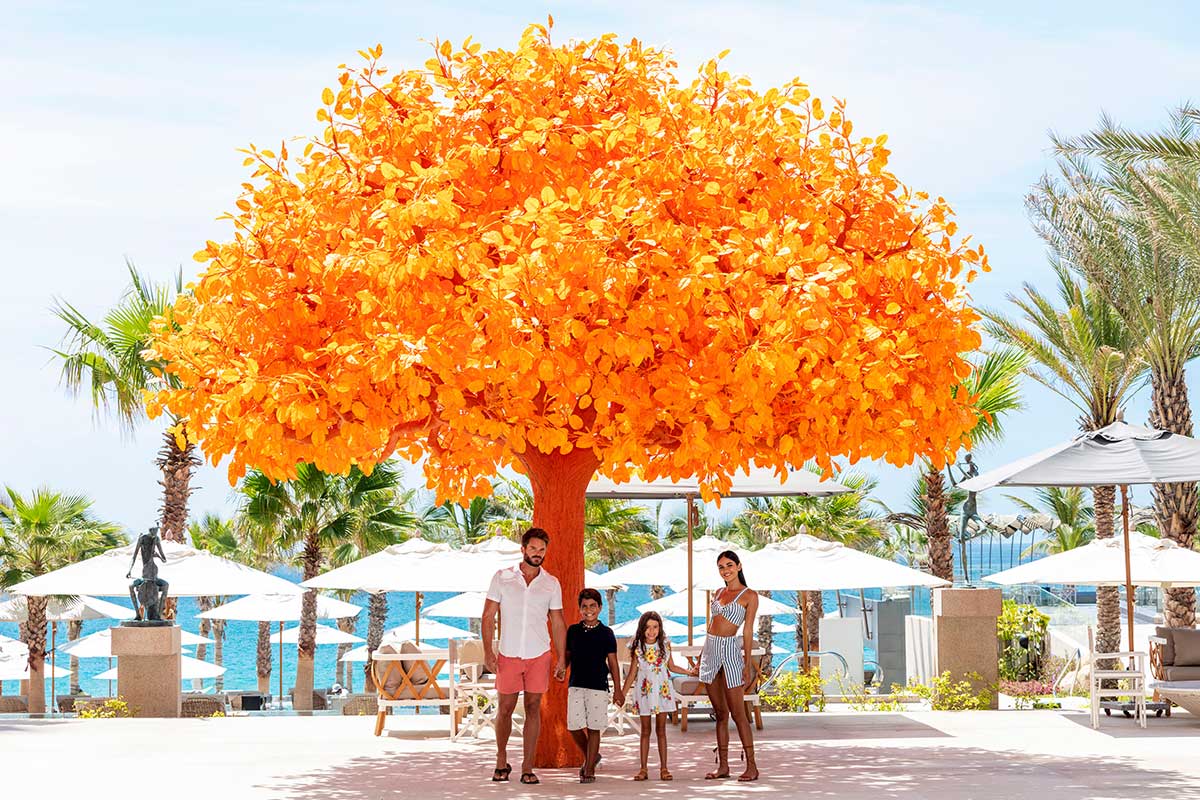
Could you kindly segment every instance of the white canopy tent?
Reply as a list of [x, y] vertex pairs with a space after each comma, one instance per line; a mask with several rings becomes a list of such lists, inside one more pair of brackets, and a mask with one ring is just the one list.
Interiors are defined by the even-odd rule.
[[[1128, 485], [1200, 481], [1200, 441], [1178, 434], [1117, 422], [1095, 431], [1085, 432], [1072, 439], [962, 482], [959, 487], [974, 493], [998, 486], [1074, 486], [1089, 487], [1115, 485], [1121, 487], [1123, 543], [1121, 549], [1124, 565], [1129, 649], [1134, 651], [1133, 602], [1133, 553], [1137, 546], [1130, 543]], [[1163, 557], [1172, 559], [1180, 554], [1174, 553]]]
[[[29, 680], [28, 657], [28, 651], [20, 651], [16, 649], [0, 649], [0, 680], [9, 680], [22, 681]], [[70, 676], [70, 670], [51, 666], [45, 670], [45, 676], [52, 679]]]
[[[181, 680], [199, 680], [219, 677], [225, 673], [226, 668], [185, 655], [180, 655], [181, 667]], [[92, 677], [96, 680], [116, 680], [118, 676], [119, 664]]]
[[[364, 642], [363, 638], [327, 625], [316, 625], [316, 645], [345, 644]], [[281, 630], [270, 638], [273, 643], [297, 644], [299, 640], [300, 626]]]
[[[685, 590], [636, 606], [637, 610], [643, 612], [654, 611], [666, 617], [686, 617], [690, 608], [695, 609], [697, 619], [707, 617], [708, 592], [695, 588], [690, 602]], [[759, 599], [759, 616], [791, 615], [797, 613], [796, 609], [764, 596]]]
[[[687, 578], [683, 588], [695, 588], [693, 545], [694, 503], [701, 496], [699, 481], [694, 479], [683, 481], [664, 479], [649, 481], [634, 480], [619, 482], [600, 477], [590, 481], [586, 497], [593, 498], [648, 500], [681, 499], [686, 500], [686, 518], [687, 532], [685, 570]], [[733, 474], [729, 490], [720, 496], [729, 498], [783, 496], [828, 496], [850, 492], [849, 488], [835, 482], [825, 480], [805, 469], [790, 470], [785, 478], [770, 470], [751, 464], [748, 469], [740, 469]], [[694, 602], [687, 612], [689, 645], [693, 639], [691, 628], [695, 615]], [[631, 584], [635, 581], [622, 581], [617, 569], [605, 574], [611, 580]], [[655, 580], [650, 583], [666, 583], [670, 585], [670, 581]]]
[[[297, 592], [253, 594], [222, 605], [200, 614], [200, 618], [268, 622], [277, 622], [281, 633], [285, 622], [301, 620], [303, 593], [297, 588]], [[355, 616], [361, 612], [361, 607], [317, 593], [317, 619], [335, 619]], [[278, 675], [280, 706], [283, 702], [283, 642], [278, 640]]]
[[[162, 541], [166, 562], [159, 564], [160, 576], [169, 583], [169, 597], [181, 597], [267, 593], [300, 593], [301, 589], [296, 584], [270, 574], [196, 548], [175, 542]], [[134, 544], [113, 549], [94, 557], [19, 583], [9, 588], [10, 592], [32, 596], [71, 595], [128, 596], [130, 580], [127, 576], [134, 551]]]

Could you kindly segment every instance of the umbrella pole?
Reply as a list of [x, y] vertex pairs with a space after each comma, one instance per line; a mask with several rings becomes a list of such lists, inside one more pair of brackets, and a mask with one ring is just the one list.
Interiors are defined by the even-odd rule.
[[1130, 521], [1129, 512], [1128, 485], [1121, 485], [1123, 539], [1124, 543], [1126, 606], [1127, 604], [1127, 622], [1129, 651], [1134, 652], [1134, 598], [1131, 577], [1130, 534], [1129, 525]]
[[415, 606], [415, 637], [416, 643], [419, 647], [421, 641], [420, 634], [420, 619], [423, 596], [421, 592], [414, 592]]
[[802, 639], [801, 646], [803, 670], [807, 674], [810, 668], [808, 649], [808, 594], [807, 590], [801, 590], [801, 619]]
[[688, 593], [687, 597], [688, 609], [688, 643], [689, 647], [693, 645], [693, 629], [694, 625], [693, 610], [693, 526], [693, 517], [694, 499], [690, 494], [686, 499], [687, 560], [687, 586]]
[[51, 713], [53, 714], [56, 704], [56, 681], [55, 677], [56, 667], [56, 648], [57, 626], [57, 620], [53, 620], [51, 624], [52, 628], [51, 653]]
[[[108, 696], [112, 698], [112, 681], [111, 678], [108, 682]], [[108, 669], [111, 670], [112, 668], [112, 658], [111, 656], [107, 659], [108, 663]]]
[[279, 668], [278, 672], [279, 708], [283, 709], [283, 646], [283, 635], [284, 625], [283, 621], [278, 621], [279, 631], [279, 644], [278, 651]]

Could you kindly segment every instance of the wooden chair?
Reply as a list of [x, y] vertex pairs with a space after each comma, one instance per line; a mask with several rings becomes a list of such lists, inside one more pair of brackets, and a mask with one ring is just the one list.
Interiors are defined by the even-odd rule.
[[[404, 642], [398, 649], [392, 644], [383, 645], [373, 653], [371, 664], [372, 677], [377, 691], [377, 712], [375, 736], [382, 735], [386, 715], [394, 708], [405, 707], [435, 706], [452, 708], [454, 703], [449, 690], [438, 683], [438, 675], [451, 656], [448, 649], [422, 649], [411, 642]], [[450, 689], [454, 690], [455, 674], [450, 668]], [[455, 726], [451, 713], [452, 734]]]
[[451, 668], [455, 673], [451, 694], [452, 738], [471, 736], [478, 737], [482, 731], [493, 726], [498, 708], [498, 698], [495, 687], [495, 676], [486, 671], [483, 645], [479, 639], [461, 640], [450, 640], [448, 649]]
[[[1146, 672], [1147, 652], [1127, 651], [1108, 653], [1097, 653], [1095, 649], [1093, 629], [1088, 627], [1089, 658], [1089, 689], [1092, 727], [1098, 730], [1102, 698], [1130, 697], [1133, 701], [1135, 717], [1140, 727], [1146, 728], [1146, 697], [1147, 693]], [[1112, 669], [1107, 663], [1129, 658], [1132, 663], [1132, 669]], [[1126, 687], [1105, 688], [1104, 682], [1125, 683]]]

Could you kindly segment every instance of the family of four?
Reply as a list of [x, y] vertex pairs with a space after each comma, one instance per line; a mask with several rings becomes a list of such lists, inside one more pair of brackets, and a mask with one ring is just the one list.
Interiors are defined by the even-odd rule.
[[[495, 728], [497, 752], [492, 781], [508, 781], [512, 770], [506, 754], [512, 727], [512, 715], [522, 694], [525, 714], [520, 782], [530, 784], [539, 782], [532, 765], [541, 724], [541, 700], [552, 679], [565, 680], [569, 671], [567, 726], [585, 758], [579, 781], [594, 783], [602, 731], [607, 727], [611, 677], [611, 701], [621, 707], [628, 701], [641, 718], [640, 768], [633, 780], [646, 781], [651, 731], [656, 735], [661, 780], [672, 780], [667, 764], [666, 714], [675, 710], [676, 700], [671, 673], [699, 676], [716, 714], [716, 769], [705, 775], [706, 779], [730, 778], [728, 719], [735, 721], [746, 762], [740, 781], [758, 780], [752, 728], [744, 706], [744, 688], [752, 684], [754, 672], [750, 657], [759, 595], [747, 588], [738, 555], [729, 550], [718, 555], [717, 566], [725, 585], [713, 601], [707, 635], [698, 666], [683, 668], [674, 663], [661, 618], [655, 611], [643, 614], [626, 653], [618, 654], [614, 631], [600, 622], [602, 596], [595, 589], [583, 589], [578, 598], [580, 621], [568, 627], [564, 621], [560, 583], [541, 567], [549, 545], [549, 535], [540, 528], [530, 528], [522, 538], [522, 562], [496, 572], [488, 591], [483, 614], [482, 634], [487, 668], [495, 674], [499, 705]], [[630, 669], [622, 682], [619, 657], [629, 658]], [[494, 643], [498, 617], [500, 624], [498, 652]]]

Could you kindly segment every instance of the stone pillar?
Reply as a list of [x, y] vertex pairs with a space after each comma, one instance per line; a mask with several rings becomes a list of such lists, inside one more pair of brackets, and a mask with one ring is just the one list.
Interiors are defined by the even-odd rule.
[[998, 649], [997, 622], [1002, 606], [1001, 590], [977, 588], [942, 588], [933, 590], [934, 669], [936, 676], [948, 670], [954, 681], [965, 680], [968, 673], [978, 673], [983, 680], [970, 679], [977, 690], [988, 686], [993, 691], [992, 708], [998, 707]]
[[135, 717], [181, 717], [181, 632], [177, 625], [147, 627], [117, 626], [112, 629], [112, 651], [118, 662], [118, 693], [129, 705]]

